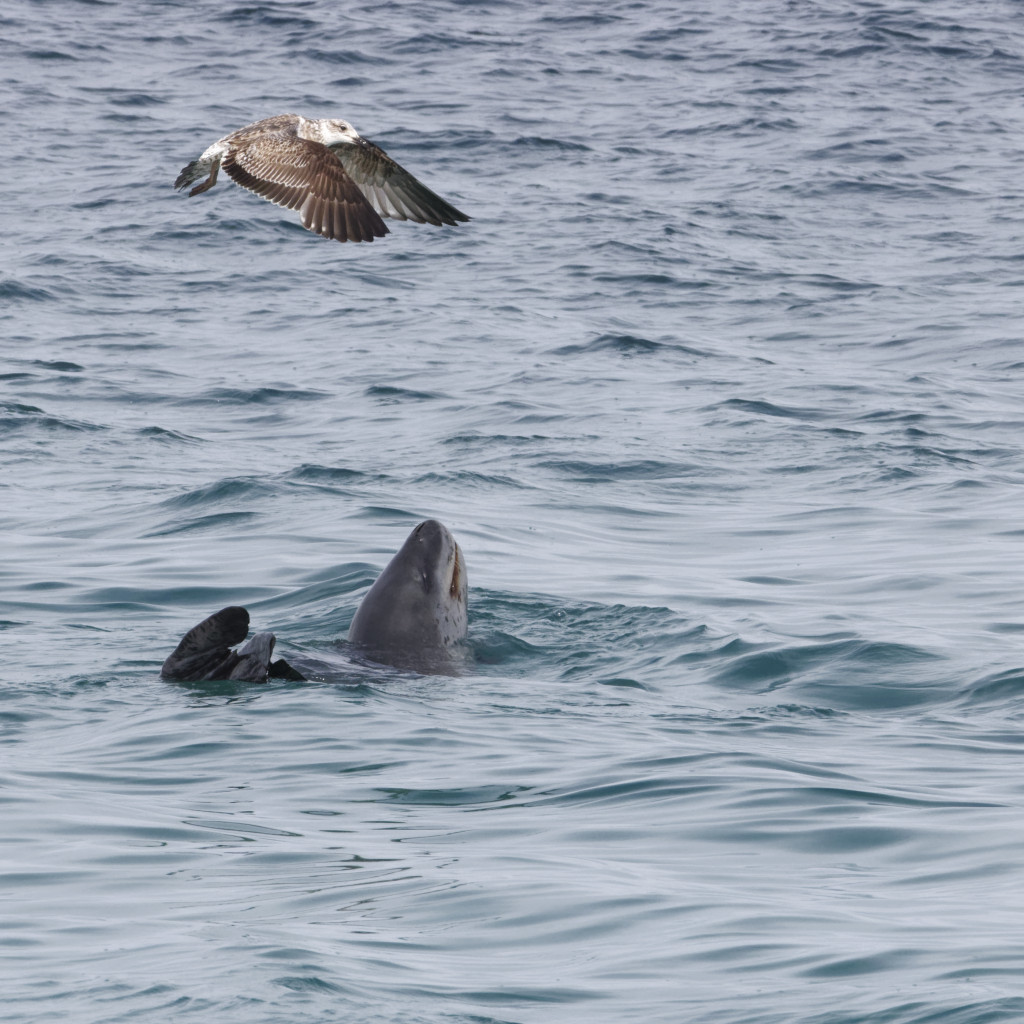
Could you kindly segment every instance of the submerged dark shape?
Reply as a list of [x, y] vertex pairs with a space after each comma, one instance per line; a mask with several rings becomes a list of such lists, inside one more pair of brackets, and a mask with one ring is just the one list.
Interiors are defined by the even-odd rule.
[[[354, 617], [349, 632], [349, 644], [371, 661], [428, 674], [457, 674], [466, 657], [468, 583], [461, 550], [448, 529], [435, 519], [420, 522], [368, 591]], [[243, 607], [231, 606], [218, 611], [188, 631], [161, 668], [164, 678], [181, 681], [233, 680], [264, 683], [268, 677], [302, 680], [303, 676], [283, 659], [271, 662], [276, 637], [270, 632], [257, 633], [237, 651], [230, 649], [244, 640], [249, 628], [249, 613]]]
[[250, 124], [219, 139], [180, 172], [174, 184], [179, 191], [205, 176], [205, 180], [190, 190], [190, 197], [214, 187], [221, 166], [237, 184], [284, 208], [299, 211], [304, 227], [322, 236], [342, 242], [370, 241], [389, 232], [381, 217], [452, 226], [471, 219], [417, 180], [376, 145], [359, 135], [348, 121], [327, 119], [308, 119], [296, 114], [282, 114]]

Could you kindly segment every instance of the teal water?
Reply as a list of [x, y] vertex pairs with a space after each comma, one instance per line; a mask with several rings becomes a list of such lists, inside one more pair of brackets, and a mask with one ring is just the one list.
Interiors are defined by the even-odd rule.
[[[677, 1024], [998, 1024], [1022, 1019], [1022, 562], [1020, 81], [1024, 38], [1007, 3], [670, 5], [653, 1], [585, 6], [520, 3], [137, 5], [59, 0], [14, 4], [1, 14], [6, 240], [0, 252], [0, 522], [5, 540], [0, 608], [1, 985], [4, 1021], [131, 1021]], [[172, 189], [177, 170], [225, 131], [285, 110], [346, 118], [474, 220], [447, 231], [400, 223], [373, 245], [335, 245], [227, 181], [191, 200]], [[338, 647], [361, 596], [416, 521], [431, 515], [449, 525], [466, 554], [474, 670], [461, 678], [423, 677], [368, 665]], [[255, 628], [276, 631], [283, 654], [327, 659], [332, 669], [313, 683], [172, 685], [158, 671], [185, 628], [227, 603], [247, 605]]]

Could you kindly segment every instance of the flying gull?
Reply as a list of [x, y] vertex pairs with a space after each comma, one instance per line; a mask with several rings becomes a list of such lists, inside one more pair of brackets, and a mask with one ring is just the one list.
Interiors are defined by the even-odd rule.
[[471, 219], [426, 187], [373, 143], [360, 136], [346, 120], [308, 119], [296, 114], [284, 114], [257, 121], [219, 139], [182, 170], [174, 184], [179, 191], [206, 175], [206, 179], [188, 192], [191, 197], [212, 188], [222, 167], [235, 182], [279, 206], [299, 211], [304, 227], [322, 236], [342, 242], [370, 241], [389, 232], [381, 217], [450, 226]]

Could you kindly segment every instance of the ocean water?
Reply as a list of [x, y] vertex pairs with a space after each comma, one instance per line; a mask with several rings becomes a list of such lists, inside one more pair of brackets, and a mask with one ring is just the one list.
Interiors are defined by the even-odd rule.
[[[0, 1018], [5, 1022], [365, 1022], [369, 1024], [992, 1024], [1024, 1020], [1024, 409], [1021, 293], [1024, 286], [1024, 34], [1017, 4], [989, 1], [671, 3], [666, 0], [185, 3], [13, 0], [0, 13], [4, 243], [0, 250], [0, 655]], [[346, 119], [474, 220], [446, 230], [401, 223], [371, 246], [330, 243], [228, 180], [192, 200], [172, 188], [178, 170], [224, 132], [286, 110]], [[434, 678], [371, 666], [336, 650], [363, 593], [414, 524], [431, 515], [455, 532], [468, 563], [472, 670]], [[336, 672], [307, 683], [170, 685], [158, 668], [187, 627], [226, 603], [243, 603], [285, 654], [335, 655]]]

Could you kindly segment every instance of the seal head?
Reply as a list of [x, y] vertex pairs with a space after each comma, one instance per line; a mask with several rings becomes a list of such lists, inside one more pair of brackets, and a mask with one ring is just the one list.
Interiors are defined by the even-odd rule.
[[366, 594], [351, 623], [348, 640], [371, 660], [423, 672], [450, 672], [464, 656], [463, 644], [467, 635], [467, 579], [462, 552], [449, 530], [435, 519], [418, 524]]

